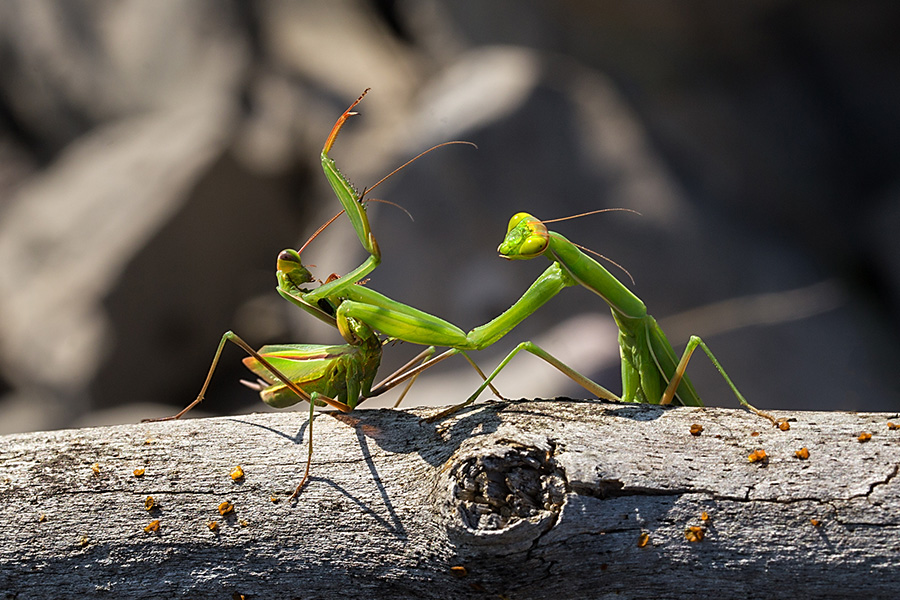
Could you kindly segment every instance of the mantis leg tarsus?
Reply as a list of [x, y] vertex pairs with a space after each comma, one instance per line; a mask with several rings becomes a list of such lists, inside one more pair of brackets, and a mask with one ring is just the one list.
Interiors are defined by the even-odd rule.
[[772, 422], [774, 426], [778, 426], [779, 422], [775, 417], [768, 413], [754, 407], [745, 399], [707, 345], [699, 336], [691, 336], [686, 346], [685, 350], [661, 399], [660, 404], [669, 404], [674, 398], [676, 391], [684, 376], [689, 361], [696, 348], [700, 347], [708, 357], [742, 405], [751, 412]]
[[370, 88], [366, 88], [362, 93], [342, 114], [338, 119], [332, 129], [323, 147], [322, 154], [327, 156], [331, 149], [343, 125], [349, 117], [358, 114], [352, 111], [362, 100], [370, 90]]

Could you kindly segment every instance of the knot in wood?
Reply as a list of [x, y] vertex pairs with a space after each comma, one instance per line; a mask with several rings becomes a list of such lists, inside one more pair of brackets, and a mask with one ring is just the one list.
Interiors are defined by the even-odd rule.
[[454, 498], [458, 503], [459, 513], [466, 526], [473, 530], [501, 530], [524, 520], [535, 523], [559, 512], [565, 496], [565, 476], [546, 450], [529, 447], [514, 447], [501, 454], [471, 457], [459, 463], [451, 472], [451, 478], [455, 481]]

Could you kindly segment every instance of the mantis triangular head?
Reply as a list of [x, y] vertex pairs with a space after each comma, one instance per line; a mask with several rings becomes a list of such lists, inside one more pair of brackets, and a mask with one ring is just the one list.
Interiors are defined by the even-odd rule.
[[525, 212], [515, 214], [509, 221], [507, 235], [498, 248], [500, 256], [507, 259], [530, 259], [541, 255], [549, 245], [550, 235], [544, 223], [535, 217]]

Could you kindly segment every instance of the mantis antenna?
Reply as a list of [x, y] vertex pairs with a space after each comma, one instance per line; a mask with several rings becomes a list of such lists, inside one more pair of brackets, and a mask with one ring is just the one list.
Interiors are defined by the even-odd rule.
[[[629, 212], [641, 216], [643, 215], [639, 212], [631, 209], [621, 207], [611, 208], [599, 209], [570, 216], [540, 221], [545, 224], [548, 223], [559, 222], [606, 212]], [[618, 268], [628, 276], [632, 284], [635, 285], [635, 280], [628, 270], [621, 265], [609, 258], [591, 249], [576, 243], [572, 242], [574, 246], [580, 249], [596, 256], [601, 259]]]

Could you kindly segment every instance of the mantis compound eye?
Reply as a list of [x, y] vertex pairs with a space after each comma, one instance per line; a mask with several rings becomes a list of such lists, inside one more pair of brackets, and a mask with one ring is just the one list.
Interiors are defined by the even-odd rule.
[[299, 253], [291, 249], [287, 249], [280, 252], [277, 259], [277, 270], [281, 272], [295, 285], [301, 285], [313, 281], [314, 279], [309, 271], [302, 265]]
[[277, 259], [280, 268], [281, 263], [290, 263], [301, 264], [301, 260], [299, 254], [295, 251], [290, 249], [286, 249], [281, 251], [278, 256]]
[[520, 246], [519, 253], [525, 257], [532, 257], [543, 253], [548, 244], [548, 237], [545, 230], [544, 232], [536, 232], [526, 238]]

